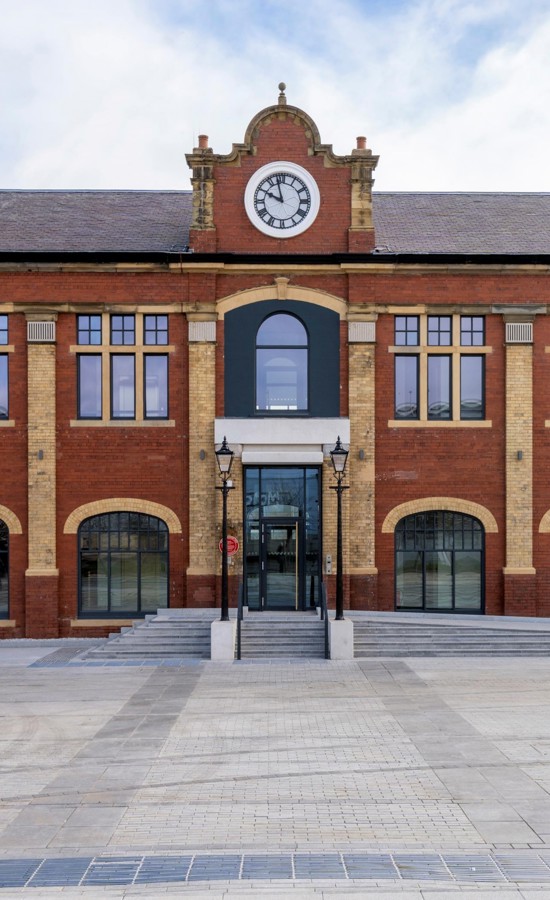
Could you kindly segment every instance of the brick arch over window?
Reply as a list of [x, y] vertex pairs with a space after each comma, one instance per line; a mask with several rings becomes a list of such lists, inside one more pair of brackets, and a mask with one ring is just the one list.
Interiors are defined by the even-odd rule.
[[9, 530], [10, 534], [22, 534], [23, 532], [20, 520], [13, 512], [3, 505], [0, 505], [0, 520], [3, 520]]
[[342, 298], [330, 293], [308, 288], [297, 287], [287, 283], [285, 278], [283, 284], [274, 284], [259, 288], [255, 288], [236, 293], [221, 299], [217, 302], [217, 310], [219, 318], [223, 319], [225, 315], [235, 309], [251, 304], [270, 300], [283, 301], [290, 299], [320, 306], [338, 313], [341, 319], [347, 319], [347, 304]]
[[157, 503], [141, 499], [129, 498], [109, 498], [82, 505], [73, 511], [66, 520], [64, 527], [64, 534], [76, 534], [81, 523], [86, 519], [99, 514], [113, 512], [132, 512], [148, 514], [163, 520], [171, 533], [182, 533], [181, 522], [174, 512], [167, 507]]
[[408, 515], [436, 510], [441, 510], [462, 513], [476, 518], [483, 524], [486, 533], [498, 533], [498, 527], [495, 517], [488, 509], [481, 505], [473, 502], [451, 497], [426, 497], [400, 504], [392, 509], [385, 518], [381, 529], [383, 533], [393, 533], [399, 521]]

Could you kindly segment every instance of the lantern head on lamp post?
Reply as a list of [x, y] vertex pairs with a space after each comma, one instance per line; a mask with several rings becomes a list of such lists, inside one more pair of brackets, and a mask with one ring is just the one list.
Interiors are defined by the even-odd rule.
[[330, 452], [332, 462], [335, 476], [337, 480], [337, 485], [330, 487], [337, 492], [337, 550], [336, 597], [336, 610], [335, 619], [340, 620], [344, 619], [343, 608], [343, 561], [342, 538], [342, 492], [349, 487], [342, 484], [349, 451], [343, 447], [339, 435], [335, 447]]
[[222, 491], [222, 567], [221, 590], [221, 621], [229, 621], [228, 580], [227, 533], [227, 498], [228, 492], [234, 487], [228, 483], [234, 454], [227, 443], [225, 435], [223, 441], [219, 449], [215, 451], [217, 461], [222, 485], [216, 488]]

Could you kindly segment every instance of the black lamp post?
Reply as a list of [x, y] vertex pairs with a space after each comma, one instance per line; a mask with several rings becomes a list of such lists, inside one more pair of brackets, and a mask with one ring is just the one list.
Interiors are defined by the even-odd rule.
[[228, 585], [227, 531], [227, 496], [229, 491], [233, 486], [227, 483], [230, 473], [234, 454], [227, 444], [225, 435], [221, 447], [215, 451], [221, 479], [223, 484], [215, 489], [222, 491], [223, 508], [222, 517], [222, 569], [221, 592], [221, 621], [229, 621]]
[[343, 562], [342, 539], [342, 492], [350, 487], [342, 484], [348, 455], [348, 451], [343, 448], [339, 435], [334, 449], [330, 451], [335, 476], [337, 480], [337, 485], [330, 488], [337, 492], [337, 559], [336, 563], [337, 567], [336, 590], [336, 611], [335, 620], [344, 620], [343, 605]]

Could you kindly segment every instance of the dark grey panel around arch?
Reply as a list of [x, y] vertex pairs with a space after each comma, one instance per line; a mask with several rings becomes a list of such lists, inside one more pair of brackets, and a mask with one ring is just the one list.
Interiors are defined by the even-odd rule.
[[267, 316], [277, 312], [291, 313], [299, 317], [307, 329], [309, 340], [309, 403], [307, 415], [314, 417], [337, 417], [340, 413], [339, 391], [340, 345], [339, 329], [340, 319], [336, 312], [314, 304], [291, 300], [285, 301], [272, 300], [245, 305], [226, 314], [224, 322], [225, 382], [225, 416], [246, 418], [256, 415], [255, 405], [255, 347], [257, 330]]

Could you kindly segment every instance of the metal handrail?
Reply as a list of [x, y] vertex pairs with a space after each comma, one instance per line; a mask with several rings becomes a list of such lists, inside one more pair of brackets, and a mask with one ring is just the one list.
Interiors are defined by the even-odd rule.
[[244, 595], [244, 585], [241, 581], [239, 588], [237, 617], [237, 648], [236, 659], [241, 660], [241, 624], [243, 617]]
[[324, 628], [325, 632], [324, 636], [325, 640], [325, 659], [330, 659], [329, 638], [329, 624], [327, 606], [327, 593], [326, 584], [323, 580], [321, 583], [321, 620], [324, 620]]

